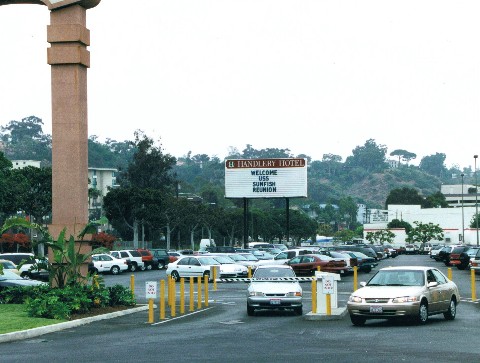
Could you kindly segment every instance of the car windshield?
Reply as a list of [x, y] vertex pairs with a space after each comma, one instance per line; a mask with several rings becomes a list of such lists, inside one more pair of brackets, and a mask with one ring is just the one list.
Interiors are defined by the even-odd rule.
[[231, 255], [229, 256], [232, 260], [237, 261], [248, 261], [246, 257], [242, 255], [234, 254], [236, 255]]
[[3, 275], [0, 275], [0, 281], [11, 280], [23, 280], [23, 278], [13, 272], [8, 270], [4, 270], [3, 273]]
[[265, 268], [257, 269], [253, 277], [256, 278], [270, 278], [289, 277], [295, 277], [295, 273], [291, 269], [287, 268], [279, 268], [272, 267], [268, 268]]
[[223, 264], [234, 264], [235, 262], [234, 260], [227, 256], [214, 256], [212, 257], [220, 263]]
[[5, 260], [4, 261], [0, 261], [0, 265], [1, 263], [5, 269], [16, 269], [16, 267], [11, 261]]
[[367, 284], [367, 286], [424, 286], [424, 275], [423, 271], [417, 270], [380, 270], [373, 276]]
[[241, 255], [243, 256], [249, 261], [258, 261], [258, 257], [257, 259], [254, 255], [250, 254], [245, 254]]
[[218, 265], [220, 264], [217, 260], [212, 257], [200, 257], [202, 258], [198, 258], [198, 260], [201, 264], [202, 265]]

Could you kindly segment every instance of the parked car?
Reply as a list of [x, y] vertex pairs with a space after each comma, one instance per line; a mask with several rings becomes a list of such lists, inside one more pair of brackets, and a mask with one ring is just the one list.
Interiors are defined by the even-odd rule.
[[453, 249], [454, 248], [458, 246], [456, 245], [452, 245], [448, 246], [444, 246], [438, 253], [434, 258], [437, 262], [438, 261], [442, 262], [448, 266], [450, 257], [450, 254]]
[[[458, 246], [453, 248], [448, 257], [444, 262], [446, 266], [455, 266], [459, 269], [462, 270], [469, 266], [469, 258], [466, 252], [472, 248], [469, 246]], [[461, 257], [462, 255], [462, 259], [461, 261]]]
[[375, 259], [372, 258], [360, 252], [356, 251], [342, 251], [357, 259], [357, 271], [359, 272], [363, 272], [367, 273], [372, 272], [370, 271], [378, 265], [378, 264]]
[[436, 268], [417, 266], [404, 266], [402, 267], [388, 267], [380, 269], [367, 283], [361, 282], [362, 287], [351, 294], [347, 303], [347, 308], [351, 321], [355, 325], [363, 325], [367, 319], [384, 319], [403, 318], [414, 319], [421, 324], [425, 324], [430, 315], [443, 313], [446, 320], [452, 320], [456, 317], [457, 305], [460, 301], [460, 295], [457, 285]]
[[219, 266], [221, 274], [222, 269], [221, 264], [211, 256], [201, 255], [196, 256], [183, 256], [174, 262], [170, 262], [166, 270], [167, 276], [170, 276], [177, 281], [180, 281], [181, 278], [193, 278], [198, 277], [211, 276], [211, 272], [212, 266]]
[[10, 287], [15, 287], [38, 286], [45, 286], [49, 285], [46, 282], [24, 278], [13, 272], [8, 270], [4, 270], [0, 277], [0, 290]]
[[290, 309], [294, 311], [296, 315], [302, 315], [303, 311], [302, 289], [298, 281], [285, 281], [281, 278], [291, 278], [296, 276], [292, 268], [287, 265], [266, 265], [262, 266], [258, 266], [253, 276], [253, 280], [249, 285], [247, 289], [247, 314], [250, 316], [254, 315], [255, 310], [264, 309]]
[[418, 254], [419, 249], [417, 245], [413, 244], [407, 244], [405, 247], [405, 254]]
[[155, 260], [157, 261], [158, 267], [160, 269], [166, 268], [170, 261], [169, 255], [166, 249], [151, 249], [150, 251], [153, 255]]
[[109, 254], [105, 253], [99, 254], [93, 254], [91, 257], [91, 262], [89, 265], [89, 272], [94, 273], [111, 273], [112, 275], [116, 275], [122, 272], [127, 271], [129, 267], [125, 259], [119, 259]]
[[49, 277], [48, 271], [41, 269], [39, 270], [34, 267], [40, 260], [36, 259], [33, 253], [0, 253], [0, 259], [4, 259], [8, 260], [12, 262], [16, 265], [20, 272], [20, 276], [26, 278], [35, 279], [44, 281], [48, 281]]
[[141, 254], [136, 250], [120, 250], [118, 251], [110, 251], [110, 255], [111, 255], [116, 258], [123, 259], [125, 260], [128, 266], [128, 270], [132, 272], [136, 271], [137, 270], [145, 270], [145, 266], [143, 262]]
[[287, 262], [287, 263], [294, 271], [296, 275], [314, 275], [315, 271], [318, 271], [318, 267], [320, 267], [320, 271], [343, 274], [350, 272], [350, 268], [347, 267], [346, 262], [342, 259], [335, 259], [331, 257], [325, 255], [317, 254], [311, 254], [309, 255], [303, 255], [295, 257]]
[[260, 260], [259, 265], [263, 265], [270, 264], [274, 265], [283, 264], [295, 257], [300, 255], [311, 254], [312, 252], [306, 249], [301, 248], [299, 249], [291, 249], [282, 251], [277, 254], [271, 259]]
[[158, 269], [158, 261], [154, 257], [150, 250], [146, 249], [137, 249], [137, 250], [140, 254], [146, 270]]
[[219, 278], [229, 278], [227, 277], [238, 278], [247, 277], [248, 273], [248, 268], [245, 266], [237, 263], [231, 258], [225, 255], [215, 254], [209, 254], [203, 256], [211, 256], [221, 264], [220, 274]]
[[0, 265], [4, 266], [3, 267], [3, 271], [11, 271], [20, 276], [20, 272], [15, 264], [9, 260], [3, 259], [0, 260]]
[[433, 259], [435, 259], [435, 256], [437, 256], [440, 250], [444, 247], [446, 247], [443, 245], [433, 245], [429, 253], [429, 257]]
[[461, 263], [456, 265], [458, 269], [462, 270], [470, 267], [470, 263], [471, 259], [475, 257], [480, 249], [480, 247], [472, 247], [467, 250], [461, 253], [459, 257], [460, 262]]
[[252, 255], [251, 256], [255, 259], [253, 260], [248, 259], [245, 255], [237, 253], [226, 253], [222, 255], [224, 255], [232, 259], [236, 263], [244, 266], [247, 267], [247, 272], [249, 267], [253, 273], [256, 268], [259, 260], [257, 259]]
[[471, 257], [470, 262], [470, 268], [474, 270], [480, 270], [480, 252], [478, 249], [475, 255], [476, 256]]
[[371, 248], [366, 245], [338, 245], [340, 246], [335, 246], [331, 249], [341, 251], [353, 251], [360, 252], [376, 260], [378, 259], [377, 253]]

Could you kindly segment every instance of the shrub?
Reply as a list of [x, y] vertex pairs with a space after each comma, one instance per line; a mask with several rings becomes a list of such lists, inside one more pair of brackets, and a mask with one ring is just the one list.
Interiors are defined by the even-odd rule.
[[127, 306], [134, 306], [136, 303], [135, 299], [132, 294], [131, 290], [123, 286], [119, 285], [115, 285], [111, 287], [108, 287], [110, 298], [110, 306], [122, 305]]

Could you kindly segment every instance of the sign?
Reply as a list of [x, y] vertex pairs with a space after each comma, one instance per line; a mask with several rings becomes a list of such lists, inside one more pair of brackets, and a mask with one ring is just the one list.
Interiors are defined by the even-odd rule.
[[146, 299], [155, 299], [157, 295], [157, 282], [155, 281], [147, 281], [146, 284]]
[[307, 160], [303, 158], [280, 158], [276, 159], [227, 159], [225, 162], [225, 198], [276, 198], [299, 197], [307, 197]]
[[322, 290], [323, 294], [334, 294], [334, 276], [333, 276], [326, 275], [322, 276]]

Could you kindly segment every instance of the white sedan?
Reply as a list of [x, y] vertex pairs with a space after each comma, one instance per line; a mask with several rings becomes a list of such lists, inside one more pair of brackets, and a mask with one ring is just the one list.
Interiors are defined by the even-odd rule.
[[197, 256], [185, 256], [181, 257], [177, 260], [169, 263], [166, 272], [167, 276], [171, 276], [176, 281], [180, 281], [181, 278], [194, 277], [192, 278], [210, 276], [212, 267], [217, 266], [221, 269], [221, 265], [218, 261], [211, 257], [204, 255], [199, 255]]
[[91, 256], [92, 262], [89, 268], [90, 272], [97, 273], [110, 273], [116, 275], [120, 273], [128, 270], [128, 264], [124, 259], [120, 259], [116, 258], [109, 254], [104, 253], [102, 254], [95, 254]]

